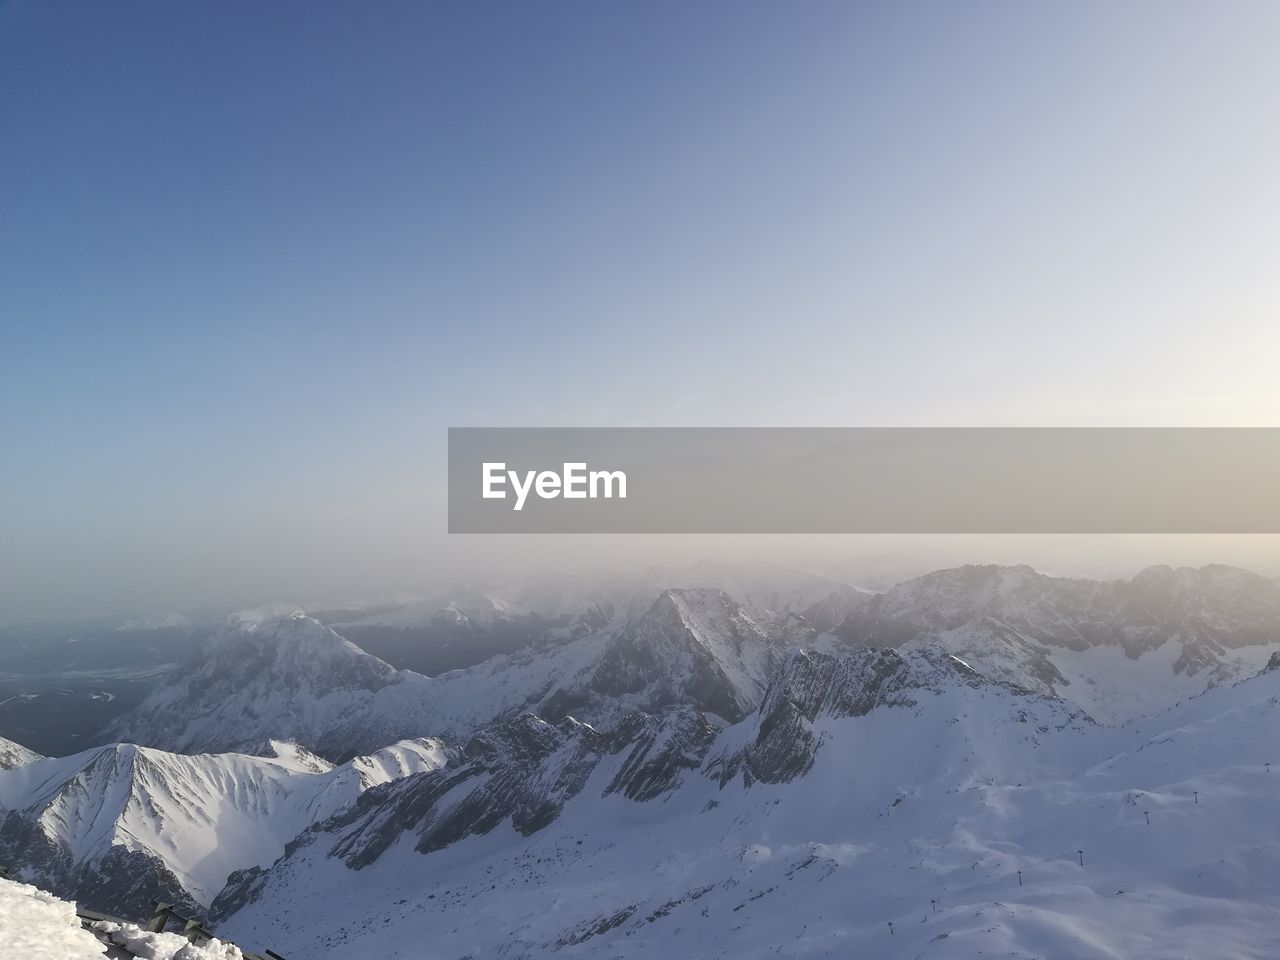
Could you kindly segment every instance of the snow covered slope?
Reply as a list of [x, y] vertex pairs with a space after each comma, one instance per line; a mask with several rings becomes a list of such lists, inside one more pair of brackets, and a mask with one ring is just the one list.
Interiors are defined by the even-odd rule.
[[270, 864], [297, 833], [354, 803], [364, 790], [395, 778], [444, 766], [449, 753], [439, 741], [421, 740], [400, 743], [336, 767], [292, 745], [281, 744], [272, 758], [233, 754], [185, 756], [124, 744], [98, 748], [67, 758], [42, 759], [0, 773], [0, 862], [12, 865], [23, 877], [93, 905], [97, 909], [130, 917], [148, 914], [151, 896], [196, 909], [208, 905], [233, 871], [255, 864]]
[[442, 819], [481, 811], [475, 791], [505, 776], [495, 769], [456, 781], [431, 773], [367, 793], [358, 808], [312, 832], [269, 870], [244, 874], [217, 906], [232, 914], [222, 926], [246, 943], [271, 939], [284, 951], [324, 960], [357, 954], [414, 959], [428, 942], [439, 957], [874, 957], [881, 960], [986, 956], [1062, 960], [1262, 960], [1280, 955], [1280, 772], [1268, 774], [1263, 758], [1280, 727], [1280, 668], [1210, 693], [1142, 726], [1102, 727], [1085, 720], [1070, 705], [986, 681], [942, 651], [862, 651], [844, 659], [802, 652], [787, 659], [756, 714], [716, 735], [697, 771], [690, 765], [658, 793], [635, 799], [609, 788], [632, 758], [599, 750], [584, 766], [581, 735], [566, 731], [525, 755], [531, 769], [573, 773], [577, 788], [547, 822], [531, 826], [505, 809], [445, 844], [427, 842]]
[[[698, 726], [688, 708], [646, 727], [647, 736], [613, 739], [567, 723], [555, 728], [533, 718], [467, 750], [461, 764], [369, 792], [356, 807], [309, 833], [270, 869], [247, 871], [233, 880], [213, 908], [227, 930], [248, 943], [269, 938], [295, 952], [321, 958], [357, 953], [415, 957], [427, 937], [441, 956], [762, 956], [816, 937], [799, 955], [851, 956], [855, 944], [877, 957], [917, 955], [884, 953], [878, 937], [922, 892], [977, 881], [968, 871], [979, 843], [1015, 844], [1015, 839], [971, 836], [966, 820], [998, 820], [1007, 792], [1029, 791], [1036, 782], [1057, 782], [1104, 754], [1104, 731], [1067, 704], [987, 681], [942, 651], [862, 650], [841, 658], [806, 652], [792, 654], [773, 679], [758, 710], [733, 727]], [[643, 790], [619, 789], [647, 765]], [[881, 891], [876, 870], [885, 870], [890, 889]]]

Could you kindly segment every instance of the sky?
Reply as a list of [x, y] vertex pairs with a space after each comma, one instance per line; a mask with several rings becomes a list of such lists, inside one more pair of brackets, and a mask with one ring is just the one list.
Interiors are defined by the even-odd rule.
[[[1280, 6], [1264, 2], [668, 3], [0, 3], [0, 620], [416, 589], [440, 579], [694, 550], [741, 552], [743, 544], [446, 537], [443, 499], [445, 428], [466, 425], [1280, 425], [1280, 177]], [[1072, 563], [1165, 554], [1195, 561], [1271, 556], [1271, 541], [1083, 545]], [[783, 542], [759, 549], [836, 556], [867, 544]], [[973, 556], [1041, 549], [975, 545]]]

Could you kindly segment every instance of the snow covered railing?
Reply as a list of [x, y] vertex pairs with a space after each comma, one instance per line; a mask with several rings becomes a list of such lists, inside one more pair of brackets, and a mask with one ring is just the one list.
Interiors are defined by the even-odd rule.
[[20, 957], [24, 960], [181, 960], [244, 960], [255, 955], [242, 953], [238, 947], [212, 938], [202, 945], [195, 945], [184, 936], [169, 932], [153, 932], [131, 923], [110, 919], [95, 911], [77, 910], [75, 904], [29, 884], [0, 878], [0, 952], [5, 957]]
[[[171, 904], [152, 899], [153, 915], [142, 929], [149, 933], [161, 934], [166, 932], [172, 921], [180, 925], [176, 932], [193, 945], [200, 946], [215, 940], [213, 933], [207, 928], [205, 919], [180, 914]], [[87, 909], [78, 909], [77, 914], [88, 929], [93, 929], [93, 924], [99, 923], [126, 924], [122, 920]], [[268, 949], [262, 954], [241, 951], [244, 960], [286, 960], [282, 956]]]
[[[141, 929], [147, 933], [162, 934], [172, 932], [167, 929], [173, 921], [180, 925], [176, 933], [195, 946], [202, 946], [216, 939], [213, 934], [206, 926], [206, 921], [200, 918], [189, 917], [176, 911], [171, 904], [152, 900], [155, 909], [151, 918]], [[109, 924], [121, 927], [128, 925], [127, 921], [80, 906], [75, 913], [86, 929], [96, 932], [101, 929], [98, 924]], [[240, 954], [246, 960], [286, 960], [274, 951], [266, 950], [264, 955], [241, 950]]]
[[[190, 917], [175, 910], [173, 905], [152, 899], [154, 910], [151, 918], [140, 930], [149, 934], [168, 934], [174, 932], [196, 947], [218, 942], [202, 918]], [[103, 933], [104, 926], [120, 928], [131, 926], [127, 921], [85, 908], [78, 908], [76, 914], [86, 929], [96, 933]], [[236, 955], [248, 960], [286, 960], [274, 951], [266, 950], [264, 955], [245, 951], [238, 951]], [[173, 922], [179, 926], [175, 932], [168, 929]]]
[[182, 925], [178, 932], [191, 943], [199, 945], [200, 941], [213, 938], [205, 926], [206, 920], [186, 916], [177, 912], [172, 905], [152, 899], [154, 909], [153, 916], [143, 928], [149, 932], [158, 933], [165, 932], [170, 920], [175, 920]]

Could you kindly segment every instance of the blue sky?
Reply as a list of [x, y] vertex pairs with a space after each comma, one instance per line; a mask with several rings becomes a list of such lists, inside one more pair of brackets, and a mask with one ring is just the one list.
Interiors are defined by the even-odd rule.
[[959, 3], [120, 4], [0, 2], [0, 607], [17, 613], [146, 608], [313, 592], [404, 589], [487, 561], [478, 547], [441, 536], [444, 427], [473, 424], [1275, 424], [1279, 413], [1280, 201], [1280, 6], [1263, 3]]

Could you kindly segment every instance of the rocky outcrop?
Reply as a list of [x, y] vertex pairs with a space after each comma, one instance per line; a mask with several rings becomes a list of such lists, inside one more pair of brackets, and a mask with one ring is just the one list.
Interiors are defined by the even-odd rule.
[[981, 685], [985, 680], [956, 658], [934, 651], [907, 656], [885, 649], [861, 649], [839, 657], [805, 650], [793, 654], [771, 683], [754, 721], [754, 735], [745, 745], [708, 760], [707, 773], [724, 785], [740, 774], [746, 786], [758, 780], [769, 783], [788, 782], [809, 772], [823, 739], [813, 728], [819, 717], [862, 717], [877, 707], [912, 706], [921, 691], [937, 691], [950, 683]]

